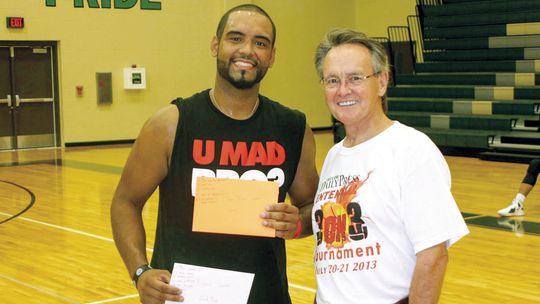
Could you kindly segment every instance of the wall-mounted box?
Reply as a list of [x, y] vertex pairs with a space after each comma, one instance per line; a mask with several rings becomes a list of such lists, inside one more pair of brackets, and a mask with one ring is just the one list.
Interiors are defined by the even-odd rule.
[[99, 72], [97, 74], [96, 72], [97, 92], [97, 102], [100, 104], [105, 104], [112, 103], [112, 73], [108, 72], [103, 73]]
[[145, 68], [125, 68], [124, 71], [124, 89], [145, 89], [146, 87], [146, 77]]

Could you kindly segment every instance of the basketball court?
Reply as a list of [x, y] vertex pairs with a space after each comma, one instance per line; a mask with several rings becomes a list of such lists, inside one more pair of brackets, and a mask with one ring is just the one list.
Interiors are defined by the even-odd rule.
[[[77, 148], [23, 150], [0, 153], [0, 254], [3, 262], [0, 272], [0, 289], [2, 293], [2, 303], [82, 303], [86, 304], [109, 303], [140, 303], [112, 239], [109, 210], [112, 196], [131, 145], [114, 145]], [[502, 219], [495, 212], [510, 202], [518, 188], [527, 165], [521, 164], [483, 161], [475, 158], [447, 157], [453, 179], [453, 193], [472, 233], [449, 249], [450, 258], [440, 303], [540, 303], [540, 293], [540, 191], [534, 189], [526, 200], [526, 217]], [[316, 286], [313, 267], [313, 238], [287, 241], [290, 293], [294, 304], [312, 304]], [[151, 257], [156, 223], [158, 197], [156, 192], [149, 200], [143, 212], [147, 233], [147, 252]], [[332, 144], [332, 134], [328, 132], [316, 132], [318, 169], [320, 170], [326, 152]]]

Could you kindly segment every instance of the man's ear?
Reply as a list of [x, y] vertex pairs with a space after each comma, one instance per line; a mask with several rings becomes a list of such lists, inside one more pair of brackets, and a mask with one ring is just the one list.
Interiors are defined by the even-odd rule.
[[382, 97], [383, 96], [385, 95], [387, 90], [389, 79], [389, 73], [388, 71], [384, 71], [382, 72], [381, 72], [378, 78], [379, 86], [379, 90], [378, 95]]
[[272, 67], [274, 63], [275, 59], [276, 49], [277, 48], [273, 47], [271, 53], [271, 57], [269, 67]]
[[217, 57], [219, 45], [219, 41], [217, 37], [215, 36], [214, 36], [211, 41], [210, 50], [211, 48], [211, 53], [213, 57]]

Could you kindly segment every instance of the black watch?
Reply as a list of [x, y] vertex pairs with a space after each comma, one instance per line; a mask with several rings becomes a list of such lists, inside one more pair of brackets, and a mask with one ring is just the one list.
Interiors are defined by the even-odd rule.
[[143, 265], [142, 265], [137, 268], [136, 269], [132, 278], [132, 282], [135, 287], [137, 287], [137, 282], [139, 278], [142, 274], [148, 270], [152, 269], [151, 265], [145, 264]]

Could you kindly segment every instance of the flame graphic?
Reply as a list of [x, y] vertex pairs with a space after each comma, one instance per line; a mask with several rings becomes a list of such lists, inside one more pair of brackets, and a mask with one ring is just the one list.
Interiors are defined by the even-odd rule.
[[373, 171], [369, 171], [367, 175], [363, 180], [359, 180], [358, 176], [354, 178], [353, 181], [341, 188], [336, 195], [336, 203], [341, 205], [345, 207], [349, 204], [356, 194], [357, 190], [367, 181], [370, 175]]
[[337, 191], [335, 198], [336, 198], [336, 202], [327, 202], [321, 207], [323, 214], [323, 238], [326, 244], [326, 247], [342, 248], [349, 240], [348, 228], [351, 223], [350, 217], [347, 213], [347, 207], [355, 196], [358, 189], [364, 185], [373, 171], [369, 171], [366, 177], [361, 180], [357, 177]]

